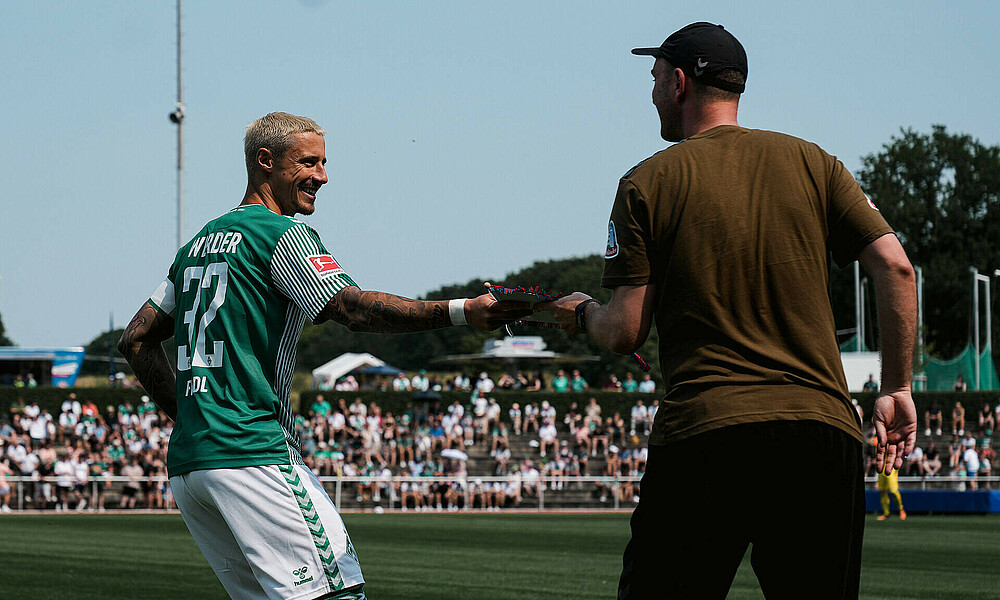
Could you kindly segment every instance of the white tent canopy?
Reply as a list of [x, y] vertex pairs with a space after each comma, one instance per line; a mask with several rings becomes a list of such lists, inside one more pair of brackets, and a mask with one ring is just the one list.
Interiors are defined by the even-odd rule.
[[317, 381], [328, 380], [333, 383], [342, 376], [359, 369], [378, 367], [383, 367], [387, 364], [380, 359], [369, 353], [345, 353], [340, 356], [312, 370], [313, 381]]

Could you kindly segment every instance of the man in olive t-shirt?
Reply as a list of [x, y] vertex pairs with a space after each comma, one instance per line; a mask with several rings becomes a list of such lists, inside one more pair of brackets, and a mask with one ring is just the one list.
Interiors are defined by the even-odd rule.
[[[883, 387], [873, 415], [879, 441], [878, 468], [898, 468], [915, 443], [916, 415], [910, 395], [910, 363], [916, 322], [913, 271], [894, 233], [842, 164], [813, 144], [786, 135], [740, 127], [736, 117], [748, 70], [744, 47], [721, 26], [697, 22], [674, 33], [658, 48], [635, 49], [632, 53], [655, 56], [653, 97], [664, 140], [680, 142], [638, 164], [621, 178], [611, 217], [602, 286], [613, 290], [607, 307], [579, 292], [535, 309], [553, 309], [560, 325], [571, 333], [581, 331], [612, 351], [629, 354], [643, 343], [655, 318], [665, 394], [653, 424], [640, 502], [632, 517], [632, 538], [625, 552], [618, 600], [646, 598], [724, 598], [747, 548], [753, 544], [751, 564], [767, 597], [852, 598], [858, 597], [864, 506], [861, 430], [847, 391], [827, 289], [831, 257], [841, 267], [859, 259], [875, 281], [882, 337]], [[787, 490], [789, 477], [806, 473], [796, 491], [810, 501], [792, 502]], [[718, 473], [722, 464], [734, 464], [733, 472]]]

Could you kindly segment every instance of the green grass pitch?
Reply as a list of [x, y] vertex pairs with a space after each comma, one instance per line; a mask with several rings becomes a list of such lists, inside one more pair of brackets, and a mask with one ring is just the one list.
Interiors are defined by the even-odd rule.
[[[621, 552], [628, 538], [628, 514], [555, 515], [523, 514], [349, 514], [344, 517], [368, 578], [367, 593], [373, 600], [543, 599], [612, 599], [615, 595]], [[76, 600], [114, 598], [173, 599], [224, 599], [226, 595], [177, 515], [10, 515], [0, 518], [0, 597], [12, 600], [35, 598]], [[979, 599], [1000, 598], [1000, 516], [927, 516], [915, 515], [906, 521], [867, 522], [861, 597], [868, 599]], [[735, 599], [763, 598], [746, 556], [728, 598]]]

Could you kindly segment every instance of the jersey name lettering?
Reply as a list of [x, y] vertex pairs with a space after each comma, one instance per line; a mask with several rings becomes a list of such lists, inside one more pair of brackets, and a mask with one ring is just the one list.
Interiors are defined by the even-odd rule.
[[185, 397], [188, 397], [198, 393], [208, 392], [207, 385], [207, 376], [192, 376], [192, 378], [186, 382]]
[[235, 252], [242, 239], [242, 234], [238, 232], [219, 231], [198, 238], [192, 243], [187, 257], [204, 257], [208, 254], [214, 254], [223, 253], [230, 254]]

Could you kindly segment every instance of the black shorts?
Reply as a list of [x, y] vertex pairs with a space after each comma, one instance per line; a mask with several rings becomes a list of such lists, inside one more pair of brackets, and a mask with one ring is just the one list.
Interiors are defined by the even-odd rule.
[[782, 421], [727, 427], [665, 446], [650, 446], [646, 470], [641, 482], [641, 498], [631, 518], [632, 537], [625, 550], [618, 600], [677, 598], [725, 598], [748, 547], [752, 545], [751, 564], [767, 599], [837, 599], [858, 598], [865, 504], [861, 442], [839, 429], [814, 421]]

